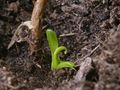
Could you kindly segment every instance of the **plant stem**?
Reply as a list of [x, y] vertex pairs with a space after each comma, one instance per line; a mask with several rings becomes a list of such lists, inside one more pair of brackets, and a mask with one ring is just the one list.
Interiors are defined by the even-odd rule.
[[41, 20], [43, 15], [44, 10], [48, 0], [38, 0], [35, 2], [34, 9], [33, 10], [31, 19], [33, 27], [31, 34], [32, 34], [32, 39], [30, 45], [31, 54], [32, 54], [36, 51], [38, 50], [38, 46], [41, 45], [39, 43], [42, 31], [42, 24]]

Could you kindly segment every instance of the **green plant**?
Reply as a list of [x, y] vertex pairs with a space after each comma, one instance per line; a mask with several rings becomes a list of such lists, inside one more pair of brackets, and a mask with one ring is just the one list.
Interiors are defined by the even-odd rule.
[[53, 30], [49, 29], [47, 29], [46, 33], [49, 46], [51, 51], [52, 59], [51, 68], [52, 70], [56, 70], [64, 68], [67, 68], [74, 69], [75, 66], [73, 62], [67, 61], [62, 61], [59, 56], [59, 55], [63, 50], [65, 55], [67, 52], [67, 48], [63, 46], [59, 46], [58, 44], [58, 40], [56, 34]]

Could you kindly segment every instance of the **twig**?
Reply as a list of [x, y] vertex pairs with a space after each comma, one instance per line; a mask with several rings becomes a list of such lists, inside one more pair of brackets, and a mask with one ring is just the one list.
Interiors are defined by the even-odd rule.
[[31, 19], [33, 28], [31, 34], [32, 32], [32, 40], [30, 45], [31, 53], [35, 52], [38, 48], [39, 44], [39, 40], [41, 36], [42, 28], [42, 22], [41, 21], [45, 7], [47, 3], [47, 0], [37, 0], [35, 3], [34, 9], [33, 10]]
[[67, 33], [69, 34], [64, 34], [60, 35], [60, 37], [64, 37], [76, 35], [76, 33]]
[[[36, 51], [38, 50], [40, 37], [41, 37], [41, 33], [43, 28], [42, 27], [42, 21], [41, 23], [43, 14], [46, 4], [47, 4], [47, 0], [37, 0], [34, 5], [34, 8], [32, 14], [31, 21], [26, 21], [20, 24], [16, 30], [11, 40], [11, 41], [8, 46], [8, 50], [9, 49], [14, 45], [15, 42], [21, 43], [19, 42], [27, 41], [29, 43], [30, 47], [30, 54], [31, 54]], [[24, 36], [25, 35], [21, 36], [24, 32], [25, 33], [27, 32], [31, 32], [26, 34], [28, 35]], [[28, 28], [28, 30], [23, 28], [26, 27]]]
[[101, 45], [97, 45], [91, 52], [82, 58], [78, 60], [77, 60], [73, 63], [78, 63], [78, 62], [83, 60], [92, 55], [100, 46]]
[[41, 69], [41, 65], [40, 65], [37, 63], [35, 63], [36, 66]]
[[108, 49], [106, 44], [101, 40], [99, 40], [101, 39], [96, 36], [95, 37], [96, 39], [104, 48]]

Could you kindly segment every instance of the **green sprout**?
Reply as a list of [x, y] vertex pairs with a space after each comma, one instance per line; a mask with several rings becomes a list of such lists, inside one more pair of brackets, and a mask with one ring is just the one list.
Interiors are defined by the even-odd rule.
[[59, 46], [58, 43], [57, 35], [56, 34], [53, 30], [49, 29], [47, 29], [46, 33], [49, 46], [51, 51], [52, 59], [51, 68], [52, 70], [56, 70], [64, 68], [67, 68], [74, 69], [75, 66], [73, 62], [67, 61], [62, 61], [59, 56], [62, 51], [64, 51], [64, 54], [68, 53], [67, 52], [67, 48], [63, 46]]

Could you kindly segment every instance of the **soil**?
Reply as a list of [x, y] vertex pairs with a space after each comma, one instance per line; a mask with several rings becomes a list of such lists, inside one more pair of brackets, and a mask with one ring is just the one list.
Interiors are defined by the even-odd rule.
[[[43, 28], [45, 25], [45, 29], [43, 31], [41, 41], [41, 45], [39, 49], [39, 54], [29, 55], [29, 48], [28, 43], [24, 42], [20, 43], [16, 43], [9, 49], [7, 49], [9, 43], [15, 31], [20, 24], [20, 23], [25, 21], [30, 20], [34, 4], [35, 3], [32, 2], [36, 0], [0, 0], [0, 90], [120, 90], [120, 44], [119, 39], [120, 41], [120, 0], [48, 0], [48, 2], [42, 22], [43, 22]], [[51, 60], [51, 56], [48, 44], [45, 33], [46, 28], [52, 28], [57, 34], [59, 41], [60, 45], [63, 45], [67, 47], [68, 51], [66, 55], [61, 54], [60, 56], [65, 60], [70, 60], [77, 63], [77, 67], [76, 70], [63, 69], [55, 72], [51, 71], [50, 66]], [[76, 74], [79, 70], [81, 63], [85, 61], [87, 57], [91, 58], [93, 62], [93, 69], [84, 77], [87, 78], [83, 81], [75, 82], [74, 78]], [[92, 50], [98, 46], [99, 46], [95, 51], [91, 53]]]

